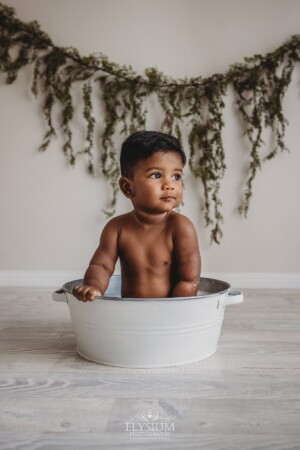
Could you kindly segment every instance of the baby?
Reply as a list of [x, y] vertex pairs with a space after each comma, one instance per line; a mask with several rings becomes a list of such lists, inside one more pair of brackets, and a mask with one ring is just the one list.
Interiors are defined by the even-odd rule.
[[93, 256], [84, 277], [84, 284], [74, 287], [73, 294], [81, 301], [92, 301], [95, 297], [104, 295], [114, 270], [116, 261], [120, 257], [122, 286], [121, 291], [122, 297], [137, 298], [155, 298], [196, 296], [199, 286], [201, 262], [196, 231], [190, 219], [172, 210], [181, 203], [183, 194], [182, 173], [187, 159], [178, 140], [172, 136], [163, 133], [150, 131], [141, 131], [130, 135], [122, 145], [120, 161], [121, 169], [120, 188], [125, 196], [132, 202], [133, 208], [131, 212], [115, 217], [107, 223], [102, 232], [99, 246]]

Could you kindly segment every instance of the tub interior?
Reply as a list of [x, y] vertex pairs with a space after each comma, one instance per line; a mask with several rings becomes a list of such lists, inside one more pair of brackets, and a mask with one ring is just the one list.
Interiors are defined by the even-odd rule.
[[[200, 298], [219, 295], [223, 295], [224, 293], [229, 291], [230, 287], [228, 283], [223, 281], [210, 278], [200, 277], [200, 289], [196, 297], [177, 297], [177, 299], [185, 299]], [[121, 300], [121, 275], [116, 274], [111, 277], [109, 285], [107, 289], [103, 298], [108, 298], [116, 300]], [[83, 279], [79, 279], [66, 283], [62, 288], [71, 295], [72, 291], [75, 286], [83, 283]], [[147, 299], [143, 298], [142, 301], [149, 300], [163, 300], [161, 299], [152, 299], [154, 298]], [[125, 299], [128, 300], [138, 301], [142, 299], [133, 298], [131, 299]], [[166, 300], [174, 300], [174, 298], [163, 299]]]

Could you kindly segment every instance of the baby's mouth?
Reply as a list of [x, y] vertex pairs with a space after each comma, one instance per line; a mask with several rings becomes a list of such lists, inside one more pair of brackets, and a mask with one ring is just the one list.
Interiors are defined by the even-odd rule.
[[174, 196], [169, 195], [167, 196], [161, 197], [162, 200], [176, 200], [176, 197]]

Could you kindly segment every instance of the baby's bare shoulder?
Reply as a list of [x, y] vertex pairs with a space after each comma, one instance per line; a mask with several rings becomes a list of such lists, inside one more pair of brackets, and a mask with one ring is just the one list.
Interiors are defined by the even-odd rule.
[[112, 218], [112, 219], [109, 220], [105, 226], [105, 228], [110, 229], [117, 229], [123, 226], [127, 223], [129, 219], [130, 213], [127, 213], [120, 215]]
[[173, 232], [176, 234], [179, 233], [189, 234], [193, 234], [193, 236], [195, 232], [195, 228], [194, 225], [190, 219], [183, 215], [175, 212], [173, 211], [169, 218], [169, 222]]
[[105, 241], [110, 242], [108, 241], [112, 240], [118, 239], [119, 236], [121, 231], [124, 227], [128, 220], [128, 214], [124, 214], [115, 217], [109, 220], [104, 227], [101, 234], [101, 238], [102, 242]]

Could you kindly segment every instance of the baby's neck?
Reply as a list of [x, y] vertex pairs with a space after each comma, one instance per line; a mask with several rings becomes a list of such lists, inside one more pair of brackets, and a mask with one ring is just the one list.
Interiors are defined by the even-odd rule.
[[133, 210], [132, 215], [136, 221], [140, 225], [144, 227], [151, 227], [162, 223], [165, 222], [169, 215], [171, 211], [164, 212], [160, 214], [146, 213], [148, 212]]

